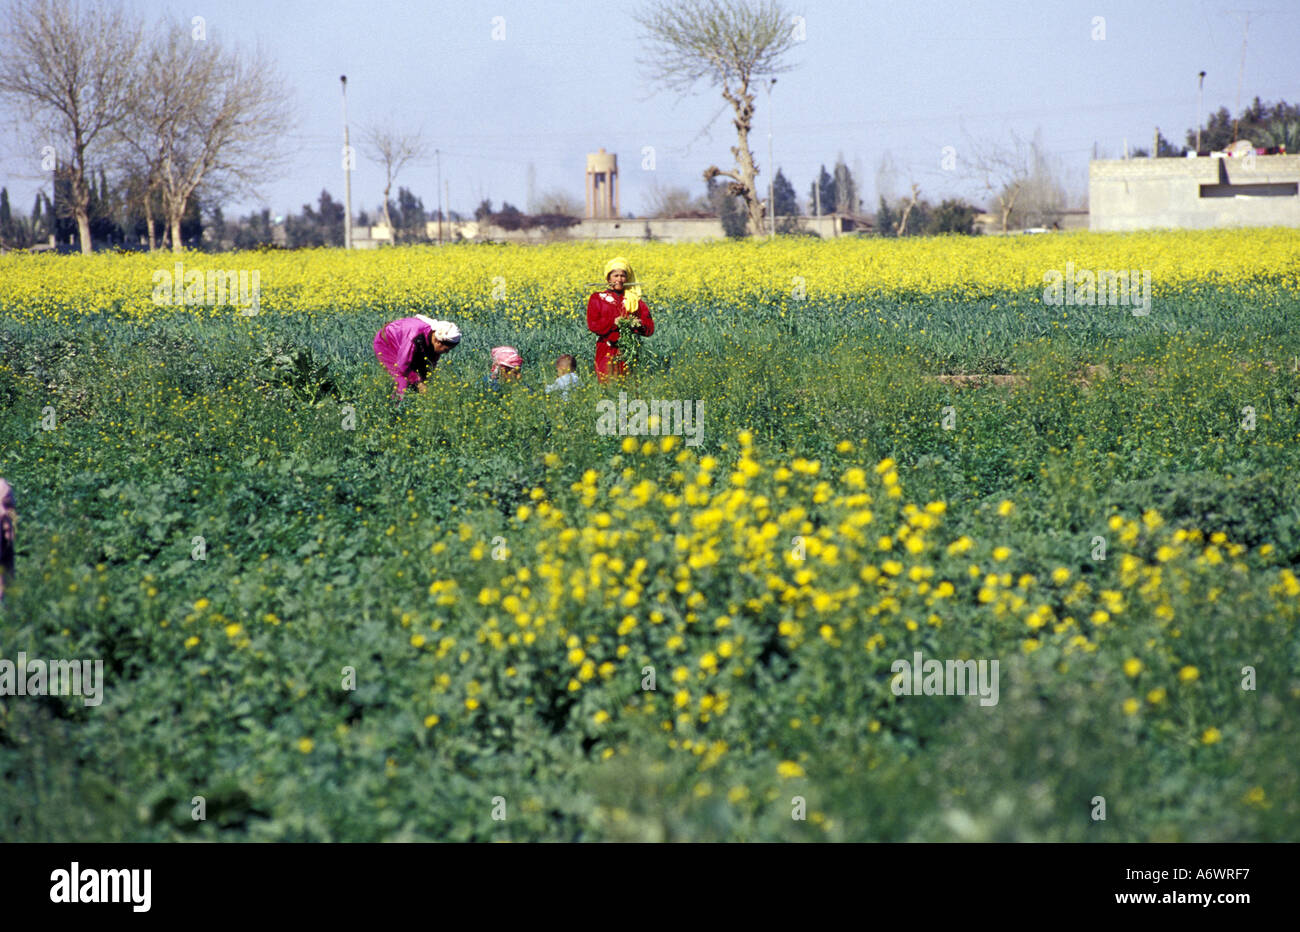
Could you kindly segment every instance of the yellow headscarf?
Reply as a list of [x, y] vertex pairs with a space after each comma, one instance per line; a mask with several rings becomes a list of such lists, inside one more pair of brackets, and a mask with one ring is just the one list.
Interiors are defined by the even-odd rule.
[[[635, 282], [635, 277], [632, 269], [625, 257], [619, 256], [606, 261], [604, 268], [604, 276], [607, 283], [609, 274], [616, 269], [625, 271], [628, 283]], [[624, 287], [624, 306], [626, 313], [635, 315], [642, 295], [640, 287]]]

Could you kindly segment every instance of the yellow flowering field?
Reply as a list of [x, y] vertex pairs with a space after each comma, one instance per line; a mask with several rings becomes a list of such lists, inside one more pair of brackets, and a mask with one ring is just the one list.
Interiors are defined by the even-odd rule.
[[[589, 244], [160, 256], [0, 257], [0, 472], [16, 489], [17, 566], [0, 605], [0, 655], [104, 660], [103, 703], [0, 696], [0, 820], [24, 840], [794, 840], [1219, 841], [1294, 840], [1300, 830], [1300, 333], [1300, 232], [1262, 231], [625, 246], [658, 324], [626, 381], [597, 384], [583, 309], [610, 248]], [[465, 338], [432, 373], [427, 390], [396, 403], [370, 344], [381, 323], [417, 311], [457, 320]], [[1150, 270], [1156, 300], [1149, 315], [1045, 301], [1044, 274], [1068, 268]], [[155, 301], [155, 273], [257, 271], [257, 308]], [[498, 391], [483, 382], [492, 345], [518, 347], [524, 375]], [[579, 383], [566, 398], [545, 391], [561, 351], [579, 356]], [[206, 822], [189, 816], [195, 794], [209, 800]]]
[[[629, 253], [649, 299], [661, 303], [711, 301], [726, 305], [773, 299], [795, 306], [797, 291], [815, 300], [859, 295], [912, 294], [959, 300], [1043, 289], [1045, 272], [1067, 268], [1150, 271], [1153, 292], [1167, 294], [1213, 285], [1247, 290], [1260, 281], [1284, 290], [1300, 287], [1300, 231], [1281, 229], [1114, 234], [1073, 233], [1050, 236], [816, 240], [781, 238], [771, 243], [621, 244], [574, 243], [542, 246], [416, 247], [347, 254], [339, 250], [268, 251], [218, 254], [101, 254], [86, 258], [11, 254], [0, 258], [0, 315], [16, 320], [70, 323], [85, 313], [148, 319], [187, 306], [209, 316], [230, 315], [229, 306], [213, 307], [193, 293], [183, 305], [171, 278], [192, 284], [191, 273], [206, 273], [226, 269], [258, 272], [261, 312], [276, 315], [347, 313], [354, 310], [442, 308], [469, 322], [500, 316], [527, 327], [575, 315], [611, 253]], [[167, 273], [167, 304], [154, 301], [160, 273]]]

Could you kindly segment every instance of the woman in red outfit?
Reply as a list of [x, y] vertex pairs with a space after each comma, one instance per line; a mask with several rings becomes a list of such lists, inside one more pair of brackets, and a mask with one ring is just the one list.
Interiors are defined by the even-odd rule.
[[593, 293], [588, 300], [587, 319], [589, 330], [598, 335], [595, 357], [595, 371], [600, 382], [607, 382], [611, 376], [621, 377], [626, 374], [625, 360], [621, 359], [618, 344], [622, 333], [629, 332], [646, 338], [654, 333], [654, 323], [647, 306], [640, 296], [640, 288], [634, 284], [628, 288], [628, 283], [634, 281], [631, 267], [625, 258], [617, 257], [605, 263], [605, 279], [609, 284], [605, 291]]

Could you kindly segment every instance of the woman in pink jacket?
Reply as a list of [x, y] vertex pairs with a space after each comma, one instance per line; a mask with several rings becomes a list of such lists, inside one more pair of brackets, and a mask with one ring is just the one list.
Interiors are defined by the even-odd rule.
[[436, 367], [439, 357], [454, 348], [461, 341], [461, 332], [455, 324], [421, 315], [416, 315], [391, 322], [379, 330], [374, 341], [375, 355], [395, 379], [397, 396], [402, 397], [409, 386], [415, 386], [417, 391], [424, 392], [423, 381], [427, 379], [431, 369]]

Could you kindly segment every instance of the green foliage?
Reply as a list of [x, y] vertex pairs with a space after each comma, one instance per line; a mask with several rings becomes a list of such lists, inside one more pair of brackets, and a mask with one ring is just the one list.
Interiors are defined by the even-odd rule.
[[[656, 333], [628, 384], [601, 387], [587, 370], [567, 402], [540, 390], [553, 376], [536, 365], [497, 395], [480, 384], [487, 345], [515, 344], [528, 361], [551, 359], [583, 334], [492, 323], [441, 362], [424, 392], [392, 405], [391, 380], [369, 352], [379, 310], [340, 312], [255, 344], [240, 319], [175, 316], [148, 325], [91, 321], [73, 344], [57, 327], [0, 325], [0, 469], [19, 497], [18, 572], [0, 607], [2, 656], [102, 658], [105, 701], [93, 709], [72, 698], [0, 697], [0, 835], [16, 841], [315, 840], [1293, 840], [1299, 830], [1296, 601], [1271, 592], [1282, 568], [1300, 569], [1297, 376], [1284, 363], [1300, 350], [1286, 325], [1299, 309], [1293, 295], [1196, 288], [1172, 297], [1164, 320], [1043, 306], [1035, 294], [954, 295], [939, 302], [895, 295], [798, 302], [778, 293], [747, 307], [656, 305]], [[755, 491], [805, 506], [814, 529], [835, 533], [832, 505], [813, 501], [815, 484], [893, 457], [908, 503], [946, 502], [939, 543], [969, 534], [977, 549], [928, 564], [961, 587], [936, 627], [920, 595], [906, 605], [917, 631], [892, 621], [890, 649], [870, 654], [847, 632], [836, 649], [817, 626], [852, 632], [870, 619], [846, 610], [811, 620], [797, 650], [778, 627], [796, 616], [780, 602], [747, 608], [766, 587], [729, 552], [694, 576], [705, 602], [671, 654], [669, 622], [614, 634], [626, 610], [596, 598], [558, 603], [531, 654], [498, 652], [485, 632], [524, 630], [484, 589], [548, 591], [535, 570], [557, 552], [559, 532], [519, 513], [544, 499], [577, 527], [590, 527], [640, 480], [678, 490], [704, 455], [719, 459], [715, 486], [728, 483], [742, 427], [770, 461], [819, 460], [821, 475], [779, 483], [766, 472]], [[688, 461], [596, 433], [596, 404], [624, 390], [634, 397], [703, 400], [704, 432]], [[1222, 533], [1247, 550], [1169, 590], [1172, 622], [1121, 582], [1123, 552], [1156, 565], [1158, 545], [1176, 530]], [[890, 662], [918, 648], [930, 657], [1000, 657], [1002, 698], [992, 709], [951, 696], [903, 700], [889, 692]], [[725, 613], [744, 637], [742, 675], [727, 674], [731, 712], [704, 725], [661, 727], [679, 663], [694, 677]], [[565, 555], [564, 570], [590, 572], [595, 552], [646, 565], [646, 605], [663, 592], [670, 612], [686, 614], [670, 508], [655, 504], [652, 535]], [[994, 615], [967, 566], [991, 572], [993, 546], [1013, 552], [996, 570], [1036, 578], [1024, 594], [1079, 622], [1027, 652], [1022, 617]], [[1048, 581], [1056, 568], [1132, 603], [1106, 624], [1095, 624]], [[560, 624], [594, 656], [630, 648], [617, 675], [573, 689]], [[1152, 510], [1166, 526], [1124, 545], [1110, 519], [1140, 522]], [[862, 585], [858, 565], [817, 565], [827, 588]], [[1024, 376], [1012, 385], [941, 383], [950, 373]], [[639, 684], [643, 665], [658, 667], [654, 710]], [[1108, 798], [1107, 822], [1088, 818], [1095, 795]], [[595, 471], [600, 494], [584, 505], [585, 471]], [[790, 819], [793, 796], [807, 800], [808, 820]], [[47, 403], [59, 414], [55, 431], [39, 427]], [[1245, 665], [1257, 671], [1258, 691], [1240, 688]], [[1108, 560], [1090, 556], [1094, 537], [1107, 538]], [[1245, 404], [1259, 412], [1254, 431], [1240, 426]], [[506, 797], [507, 820], [490, 818], [496, 795]], [[207, 820], [191, 818], [194, 796], [205, 797]], [[879, 534], [892, 505], [878, 495]], [[430, 588], [454, 579], [456, 598]], [[1106, 364], [1084, 384], [1083, 366]]]
[[337, 396], [338, 392], [327, 365], [316, 360], [310, 348], [283, 344], [266, 344], [253, 363], [254, 378], [263, 386], [309, 404], [314, 404], [329, 396]]

